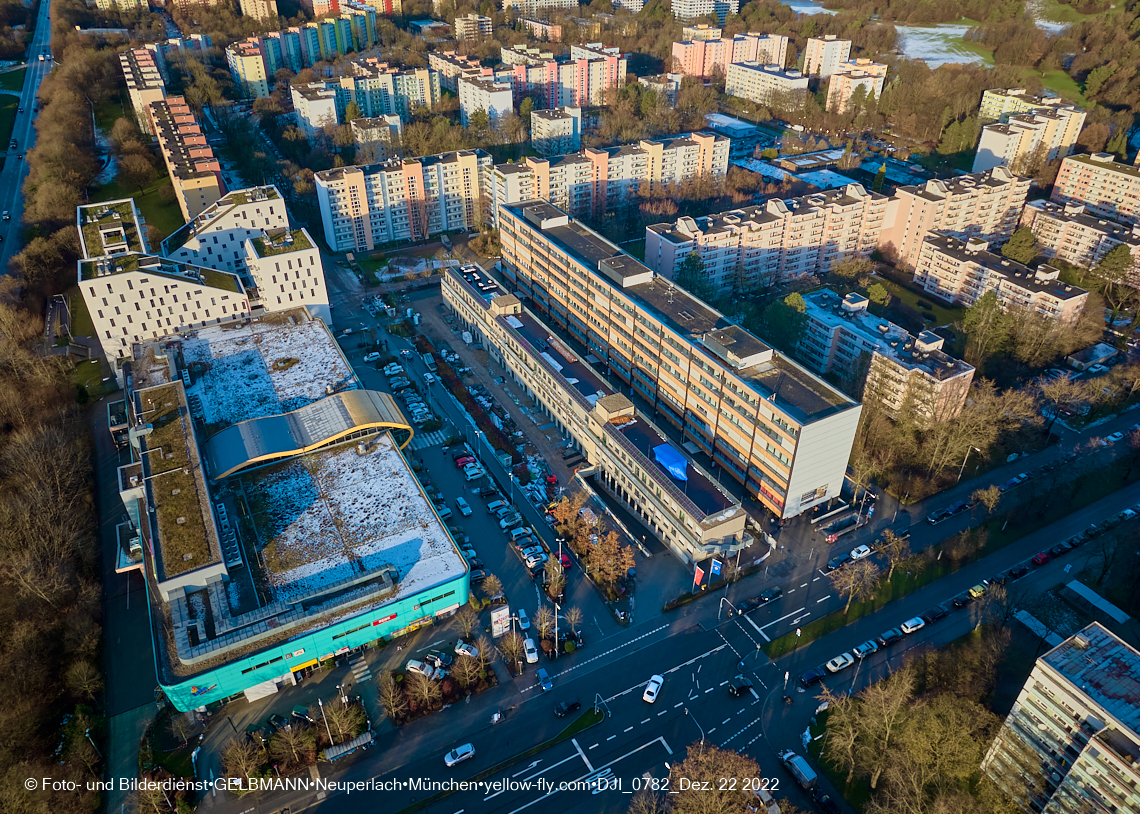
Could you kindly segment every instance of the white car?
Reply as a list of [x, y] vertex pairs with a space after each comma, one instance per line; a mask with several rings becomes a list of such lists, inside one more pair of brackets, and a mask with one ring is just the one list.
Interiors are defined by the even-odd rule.
[[833, 673], [837, 673], [849, 667], [855, 663], [855, 658], [849, 653], [842, 653], [826, 663], [827, 670]]
[[391, 363], [383, 369], [383, 373], [389, 377], [401, 374], [403, 373], [403, 369], [398, 363]]
[[464, 474], [467, 481], [477, 480], [485, 475], [485, 471], [477, 465], [473, 464], [469, 464], [464, 469]]
[[529, 664], [534, 664], [539, 661], [537, 648], [532, 638], [528, 637], [524, 639], [524, 647], [526, 662]]
[[518, 620], [520, 629], [525, 631], [530, 629], [531, 623], [525, 610], [520, 607], [517, 612]]
[[459, 763], [475, 756], [475, 749], [472, 744], [468, 743], [456, 748], [446, 754], [444, 759], [447, 767], [453, 767]]
[[653, 675], [648, 682], [642, 696], [643, 701], [651, 704], [655, 703], [663, 685], [663, 676], [659, 675]]
[[411, 673], [418, 673], [430, 679], [436, 678], [436, 669], [418, 660], [408, 660], [406, 667], [406, 672]]
[[381, 358], [381, 354], [378, 352], [372, 352], [365, 355], [363, 359], [364, 362], [369, 362], [378, 360]]
[[453, 516], [453, 512], [448, 506], [443, 506], [438, 509], [439, 518], [446, 520]]
[[1121, 440], [1125, 437], [1124, 433], [1119, 431], [1107, 436], [1106, 440], [1110, 443], [1115, 443]]
[[454, 652], [459, 655], [467, 656], [471, 658], [478, 658], [479, 654], [478, 649], [462, 641], [458, 641], [454, 648]]
[[544, 552], [526, 557], [525, 563], [528, 569], [533, 569], [547, 562], [549, 558]]
[[867, 557], [872, 553], [870, 547], [866, 545], [861, 545], [850, 551], [851, 560], [858, 560]]
[[466, 517], [472, 515], [472, 510], [468, 502], [463, 497], [458, 497], [455, 502], [462, 516]]
[[430, 372], [426, 372], [423, 377], [425, 384], [429, 385], [437, 381], [438, 377], [434, 374]]
[[879, 648], [877, 643], [873, 640], [869, 640], [857, 646], [851, 651], [852, 655], [861, 660], [868, 656], [877, 652]]
[[914, 617], [901, 623], [900, 627], [903, 632], [909, 634], [916, 632], [926, 626], [923, 619], [919, 617]]

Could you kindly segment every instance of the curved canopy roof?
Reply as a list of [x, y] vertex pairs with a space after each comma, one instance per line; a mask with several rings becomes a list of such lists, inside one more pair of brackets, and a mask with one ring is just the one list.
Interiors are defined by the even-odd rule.
[[[402, 449], [411, 441], [413, 429], [391, 396], [382, 392], [366, 390], [350, 390], [331, 395], [289, 413], [252, 419], [230, 426], [208, 439], [205, 444], [205, 456], [212, 478], [217, 480], [249, 467], [300, 455], [347, 439], [354, 434], [372, 429], [405, 430], [407, 437], [399, 442]], [[397, 441], [402, 433], [393, 433]]]

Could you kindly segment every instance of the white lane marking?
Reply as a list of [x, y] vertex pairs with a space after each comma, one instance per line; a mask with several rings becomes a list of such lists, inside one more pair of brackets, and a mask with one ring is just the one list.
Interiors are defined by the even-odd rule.
[[[565, 763], [576, 759], [579, 755], [572, 755], [548, 767], [522, 779], [519, 783], [525, 783]], [[491, 794], [484, 798], [485, 802], [494, 798], [508, 790], [504, 788]]]
[[594, 744], [589, 747], [589, 750], [592, 750], [598, 747], [599, 744]]
[[822, 578], [819, 576], [816, 577], [812, 579], [813, 582], [818, 580]]
[[617, 737], [616, 735], [613, 735], [607, 738], [607, 742], [611, 741]]
[[763, 633], [762, 629], [758, 626], [756, 624], [749, 616], [745, 615], [744, 619], [748, 621], [756, 631], [768, 641], [770, 641], [767, 636]]
[[[688, 666], [697, 661], [719, 652], [727, 646], [723, 644], [719, 646], [696, 656], [684, 663], [676, 666], [666, 671], [663, 675], [674, 672], [679, 669]], [[637, 684], [610, 697], [605, 699], [608, 702], [612, 701], [634, 691], [642, 691], [649, 681], [647, 680]]]
[[632, 731], [633, 727], [631, 726], [624, 730], [625, 733]]
[[800, 588], [804, 588], [808, 587], [808, 583], [804, 583], [799, 586]]
[[706, 694], [710, 692], [713, 692], [715, 688], [707, 688], [704, 692]]
[[719, 686], [724, 686], [728, 683], [727, 679], [726, 681], [721, 682]]
[[792, 593], [794, 593], [796, 589], [792, 588], [794, 589], [789, 589], [787, 593], [789, 595]]
[[673, 708], [679, 708], [684, 705], [682, 704], [685, 702], [679, 702], [673, 706], [675, 707]]
[[640, 722], [643, 725], [649, 722], [652, 719], [646, 719]]
[[731, 718], [726, 718], [723, 722], [722, 720], [722, 725], [729, 723], [731, 720]]
[[667, 629], [670, 625], [662, 625], [657, 628], [619, 645], [603, 653], [569, 667], [552, 677], [553, 679], [566, 674], [596, 660], [607, 656], [634, 643], [663, 630]]
[[824, 602], [831, 598], [830, 594], [817, 600], [817, 604]]
[[658, 717], [659, 717], [667, 713], [667, 710], [663, 710], [657, 713]]
[[594, 768], [587, 757], [585, 753], [581, 748], [576, 739], [572, 738], [571, 741], [575, 748], [578, 754], [582, 759], [590, 770], [594, 772]]

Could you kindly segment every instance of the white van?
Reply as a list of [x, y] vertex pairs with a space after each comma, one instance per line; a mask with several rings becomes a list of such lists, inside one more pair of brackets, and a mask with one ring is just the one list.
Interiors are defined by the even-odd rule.
[[378, 352], [372, 352], [365, 355], [363, 361], [366, 362], [370, 362], [378, 360], [381, 358], [381, 354]]
[[509, 535], [511, 542], [517, 545], [521, 540], [530, 537], [532, 533], [530, 528], [520, 528], [511, 529]]

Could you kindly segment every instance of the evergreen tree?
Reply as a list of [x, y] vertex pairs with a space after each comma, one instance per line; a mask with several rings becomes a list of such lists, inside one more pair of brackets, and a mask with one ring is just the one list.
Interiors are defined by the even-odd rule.
[[874, 192], [881, 192], [883, 186], [886, 178], [886, 166], [884, 162], [880, 167], [876, 174], [872, 187]]
[[355, 102], [349, 102], [346, 106], [344, 120], [346, 124], [354, 120], [362, 118], [362, 114], [358, 106]]
[[678, 267], [673, 281], [680, 287], [685, 289], [698, 298], [707, 302], [715, 297], [716, 292], [705, 271], [703, 263], [696, 252], [692, 252], [689, 256], [684, 259]]
[[1128, 147], [1127, 136], [1124, 128], [1120, 128], [1117, 132], [1108, 142], [1105, 148], [1105, 151], [1113, 154], [1121, 162], [1127, 163], [1127, 149]]
[[1016, 230], [1009, 240], [1002, 248], [1002, 255], [1007, 258], [1026, 265], [1032, 262], [1038, 253], [1038, 249], [1035, 236], [1031, 229], [1027, 227], [1021, 227]]

